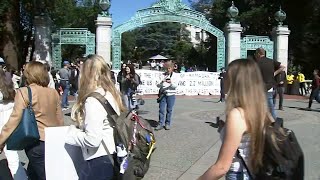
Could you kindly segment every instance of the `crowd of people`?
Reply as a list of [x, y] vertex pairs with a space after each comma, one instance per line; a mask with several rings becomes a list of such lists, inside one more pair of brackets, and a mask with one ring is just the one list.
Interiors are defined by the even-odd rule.
[[[8, 69], [0, 67], [0, 152], [4, 151], [7, 158], [10, 171], [14, 179], [22, 179], [28, 175], [29, 179], [36, 180], [46, 179], [45, 172], [45, 137], [44, 128], [62, 126], [64, 125], [62, 110], [69, 107], [68, 94], [76, 95], [76, 101], [72, 108], [71, 117], [77, 125], [70, 125], [66, 139], [66, 143], [75, 146], [81, 147], [85, 164], [79, 174], [79, 180], [104, 179], [112, 179], [114, 172], [113, 164], [107, 154], [117, 154], [114, 139], [114, 130], [108, 119], [108, 113], [97, 99], [90, 96], [93, 92], [98, 93], [108, 100], [114, 112], [119, 115], [126, 109], [131, 110], [138, 109], [134, 96], [141, 81], [139, 75], [135, 73], [135, 67], [131, 64], [122, 64], [121, 70], [115, 78], [110, 67], [100, 55], [90, 55], [81, 61], [77, 61], [76, 66], [67, 61], [63, 61], [63, 68], [52, 74], [48, 65], [33, 61], [24, 66], [20, 78], [14, 78]], [[226, 102], [226, 119], [225, 124], [221, 129], [222, 146], [217, 161], [198, 179], [218, 179], [224, 176], [228, 179], [250, 179], [249, 171], [240, 159], [244, 159], [254, 173], [263, 166], [263, 143], [266, 129], [277, 117], [274, 107], [276, 93], [283, 94], [283, 86], [286, 79], [284, 71], [285, 67], [278, 62], [266, 57], [264, 48], [257, 48], [255, 55], [255, 60], [247, 59], [239, 59], [230, 63], [226, 69], [222, 69], [220, 76], [222, 88], [220, 102]], [[30, 104], [35, 113], [40, 139], [32, 145], [25, 148], [25, 152], [29, 160], [27, 175], [22, 169], [17, 151], [6, 149], [6, 142], [21, 121], [23, 110], [29, 105], [27, 85], [31, 90], [32, 104]], [[158, 84], [159, 92], [157, 101], [159, 105], [159, 122], [156, 131], [172, 129], [172, 116], [176, 99], [177, 77], [175, 63], [169, 61], [164, 64], [165, 72], [160, 83]], [[310, 109], [314, 99], [318, 100], [320, 83], [319, 70], [315, 70], [309, 104]], [[20, 89], [15, 83], [15, 79], [19, 79]], [[119, 83], [120, 91], [115, 87], [115, 82]], [[279, 109], [282, 109], [282, 101], [280, 97]], [[239, 149], [241, 158], [236, 155]]]

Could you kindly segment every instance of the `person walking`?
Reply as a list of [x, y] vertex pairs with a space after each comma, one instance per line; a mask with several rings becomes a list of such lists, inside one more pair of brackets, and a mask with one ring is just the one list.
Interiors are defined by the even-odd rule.
[[[3, 125], [7, 123], [13, 110], [14, 104], [15, 90], [13, 86], [13, 84], [10, 80], [9, 82], [5, 80], [5, 72], [0, 67], [0, 130], [1, 132]], [[4, 147], [4, 152], [7, 159], [9, 169], [11, 173], [12, 179], [17, 180], [26, 180], [27, 176], [23, 167], [19, 159], [18, 151], [9, 150], [8, 151], [6, 147]]]
[[263, 166], [263, 159], [265, 135], [266, 128], [274, 121], [268, 110], [266, 93], [263, 78], [260, 72], [259, 67], [253, 60], [243, 59], [238, 59], [230, 63], [227, 69], [226, 77], [226, 89], [228, 96], [226, 100], [226, 121], [221, 129], [220, 134], [222, 141], [222, 143], [217, 160], [198, 180], [216, 180], [222, 178], [224, 175], [227, 180], [246, 180], [250, 179], [248, 171], [243, 164], [240, 157], [237, 154], [237, 150], [242, 158], [253, 172]]
[[284, 84], [285, 86], [286, 79], [286, 75], [285, 71], [280, 71], [282, 72], [275, 76], [275, 78], [276, 82], [274, 95], [273, 98], [273, 102], [275, 106], [276, 103], [276, 99], [278, 93], [279, 95], [279, 110], [283, 110], [283, 97], [285, 89]]
[[309, 102], [308, 109], [311, 109], [312, 104], [314, 99], [318, 102], [320, 103], [320, 96], [319, 92], [320, 86], [320, 76], [318, 68], [317, 70], [316, 68], [313, 72], [314, 77], [312, 83], [312, 90], [309, 98]]
[[174, 71], [174, 64], [170, 61], [166, 63], [167, 72], [164, 75], [163, 79], [161, 83], [156, 86], [160, 88], [159, 91], [159, 96], [158, 100], [159, 104], [159, 123], [155, 130], [160, 130], [164, 128], [167, 130], [170, 130], [172, 121], [173, 108], [174, 106], [176, 97], [174, 96], [176, 95], [177, 81], [178, 76]]
[[60, 81], [60, 85], [61, 85], [63, 91], [62, 95], [62, 99], [61, 106], [63, 109], [64, 110], [68, 108], [69, 106], [68, 97], [70, 89], [70, 82], [71, 72], [69, 68], [70, 64], [68, 61], [64, 61], [63, 63], [64, 67], [63, 68], [59, 70]]
[[287, 82], [287, 93], [288, 95], [292, 95], [293, 87], [294, 80], [294, 76], [291, 72], [286, 76]]
[[224, 85], [225, 77], [226, 73], [225, 68], [221, 68], [221, 73], [219, 74], [219, 78], [217, 79], [220, 79], [220, 100], [217, 102], [221, 103], [219, 102], [224, 102], [225, 100], [225, 96]]
[[303, 73], [299, 72], [298, 73], [298, 80], [300, 88], [300, 95], [302, 96], [306, 95], [307, 92], [305, 82], [305, 75]]
[[72, 125], [70, 127], [66, 139], [66, 143], [72, 145], [81, 147], [83, 156], [85, 161], [79, 173], [79, 180], [112, 180], [114, 173], [112, 162], [108, 156], [108, 151], [110, 152], [111, 156], [116, 153], [113, 128], [109, 121], [110, 117], [100, 102], [93, 97], [90, 97], [90, 93], [96, 92], [99, 93], [106, 98], [118, 116], [125, 108], [122, 103], [121, 96], [111, 79], [110, 74], [110, 70], [104, 59], [100, 56], [96, 55], [89, 55], [83, 65], [81, 70], [79, 95], [75, 105], [72, 108], [71, 118], [77, 122], [79, 128]]
[[24, 149], [29, 161], [27, 172], [31, 180], [46, 180], [45, 169], [45, 134], [44, 129], [47, 127], [51, 127], [62, 126], [64, 123], [60, 106], [60, 98], [57, 92], [53, 89], [48, 87], [49, 82], [49, 78], [47, 70], [44, 64], [36, 61], [32, 61], [27, 64], [23, 74], [26, 78], [27, 87], [20, 88], [17, 92], [15, 96], [14, 105], [12, 113], [7, 123], [3, 127], [0, 136], [0, 150], [2, 150], [7, 140], [20, 123], [22, 116], [23, 111], [27, 106], [28, 102], [28, 86], [31, 90], [32, 102], [32, 109], [34, 110], [40, 136], [40, 140], [36, 142], [32, 145]]
[[255, 58], [256, 60], [262, 76], [266, 91], [268, 101], [268, 106], [272, 115], [274, 119], [276, 119], [276, 115], [274, 107], [273, 98], [273, 90], [275, 83], [274, 76], [275, 76], [285, 69], [285, 66], [281, 65], [281, 63], [272, 59], [267, 58], [265, 55], [266, 55], [265, 50], [262, 48], [257, 48], [255, 54]]

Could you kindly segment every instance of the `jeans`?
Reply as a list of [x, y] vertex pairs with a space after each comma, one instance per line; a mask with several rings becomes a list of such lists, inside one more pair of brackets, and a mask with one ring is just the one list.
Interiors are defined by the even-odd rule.
[[39, 141], [39, 142], [29, 147], [25, 148], [25, 152], [29, 160], [28, 168], [27, 169], [28, 175], [31, 180], [44, 180], [46, 179], [45, 168], [45, 144], [43, 141]]
[[[173, 96], [165, 96], [159, 103], [159, 125], [164, 126], [165, 124], [169, 126], [171, 125], [171, 120], [172, 116], [173, 108], [175, 101], [176, 98], [175, 95], [171, 95]], [[166, 110], [166, 119], [164, 119], [165, 115], [165, 108]]]
[[312, 104], [314, 99], [318, 102], [320, 103], [320, 97], [319, 93], [320, 91], [320, 87], [317, 88], [313, 89], [312, 88], [311, 94], [309, 98], [309, 104], [308, 108], [311, 108]]
[[62, 102], [61, 106], [62, 108], [70, 106], [69, 105], [68, 101], [68, 97], [70, 86], [69, 81], [61, 80], [61, 86], [63, 90], [62, 98]]
[[133, 101], [132, 95], [134, 92], [133, 90], [129, 89], [127, 93], [123, 93], [122, 98], [125, 105], [129, 111], [135, 108], [137, 104], [135, 104], [137, 103]]
[[8, 150], [5, 146], [4, 151], [5, 155], [7, 159], [9, 169], [10, 169], [11, 174], [13, 178], [18, 180], [27, 179], [27, 176], [25, 170], [19, 160], [19, 158], [18, 151]]
[[226, 175], [226, 180], [249, 180], [250, 178], [247, 172], [235, 172], [229, 171]]
[[86, 161], [81, 171], [79, 176], [79, 180], [110, 180], [112, 179], [114, 174], [113, 167], [113, 166], [108, 156], [104, 156], [100, 157]]
[[283, 96], [285, 88], [281, 86], [279, 88], [278, 86], [275, 90], [273, 97], [273, 103], [275, 107], [276, 101], [277, 94], [279, 94], [279, 108], [280, 110], [283, 106]]
[[307, 92], [305, 84], [305, 82], [300, 82], [300, 92], [302, 96], [306, 94]]
[[267, 92], [267, 101], [270, 112], [273, 118], [276, 119], [277, 118], [276, 115], [274, 107], [273, 98], [273, 92]]

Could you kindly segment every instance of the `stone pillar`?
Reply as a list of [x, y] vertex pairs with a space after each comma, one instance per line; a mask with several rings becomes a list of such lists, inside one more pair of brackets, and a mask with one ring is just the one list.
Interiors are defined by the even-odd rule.
[[51, 24], [52, 24], [51, 20], [48, 16], [42, 15], [40, 16], [35, 16], [34, 20], [35, 32], [35, 47], [33, 56], [33, 60], [40, 61], [44, 63], [48, 63], [51, 67], [52, 63], [51, 58]]
[[104, 58], [104, 59], [107, 63], [111, 63], [111, 44], [112, 26], [112, 21], [111, 17], [106, 17], [98, 16], [96, 22], [97, 29], [96, 30], [96, 53]]
[[290, 32], [291, 31], [287, 28], [289, 27], [278, 25], [280, 26], [275, 27], [272, 32], [274, 44], [274, 60], [276, 60], [286, 67], [285, 70], [287, 73], [288, 63], [288, 39]]
[[227, 64], [226, 65], [233, 61], [234, 60], [241, 58], [241, 46], [240, 48], [241, 42], [241, 33], [243, 29], [240, 24], [241, 23], [234, 23], [230, 22], [226, 25], [225, 29], [226, 41], [227, 42], [226, 47]]

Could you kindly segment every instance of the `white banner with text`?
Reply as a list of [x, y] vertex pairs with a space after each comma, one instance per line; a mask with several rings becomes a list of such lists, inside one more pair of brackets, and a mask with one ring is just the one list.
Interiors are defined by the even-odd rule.
[[[178, 80], [177, 95], [220, 95], [220, 86], [219, 73], [215, 72], [196, 71], [196, 72], [177, 73], [179, 76]], [[138, 85], [138, 90], [143, 94], [158, 94], [159, 87], [158, 89], [157, 85], [162, 81], [163, 73], [165, 73], [160, 71], [146, 70], [136, 70], [136, 72], [141, 78], [142, 84]], [[120, 71], [115, 71], [115, 77], [117, 77], [117, 73]]]

